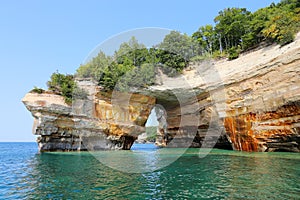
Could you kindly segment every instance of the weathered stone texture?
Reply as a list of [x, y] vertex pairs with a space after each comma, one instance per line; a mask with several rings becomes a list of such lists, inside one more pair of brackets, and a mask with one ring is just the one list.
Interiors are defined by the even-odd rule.
[[[99, 150], [122, 149], [129, 149], [138, 135], [144, 132], [144, 126], [153, 106], [155, 102], [154, 98], [137, 94], [118, 94], [118, 99], [115, 106], [100, 93], [96, 92], [93, 98], [88, 100], [76, 100], [72, 106], [64, 103], [63, 97], [53, 94], [39, 94], [29, 93], [23, 98], [23, 102], [32, 114], [35, 120], [33, 133], [40, 136], [38, 140], [40, 151], [55, 151], [59, 150], [63, 151], [84, 150]], [[125, 102], [120, 99], [126, 97], [129, 101]], [[112, 95], [107, 93], [105, 95]]]
[[52, 94], [37, 94], [29, 93], [24, 97], [23, 102], [35, 118], [34, 133], [41, 136], [38, 140], [41, 151], [69, 150], [129, 149], [138, 135], [144, 132], [144, 126], [151, 111], [155, 104], [157, 119], [159, 123], [156, 144], [163, 147], [214, 147], [247, 151], [285, 151], [300, 152], [300, 34], [297, 35], [296, 41], [283, 47], [274, 45], [241, 56], [237, 59], [232, 61], [215, 61], [195, 64], [178, 77], [171, 78], [161, 74], [159, 84], [135, 93], [104, 92], [87, 80], [82, 80], [80, 84], [89, 91], [88, 101], [76, 100], [72, 106], [65, 104], [62, 97]]

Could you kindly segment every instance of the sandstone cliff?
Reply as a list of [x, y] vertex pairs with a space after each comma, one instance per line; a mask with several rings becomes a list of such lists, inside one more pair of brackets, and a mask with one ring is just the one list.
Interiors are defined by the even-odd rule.
[[[215, 144], [222, 148], [227, 147], [229, 142], [233, 149], [247, 151], [288, 151], [299, 152], [300, 148], [300, 63], [300, 34], [298, 34], [296, 41], [284, 47], [274, 45], [243, 55], [238, 59], [231, 61], [214, 61], [191, 66], [191, 70], [185, 71], [182, 77], [172, 78], [162, 77], [163, 83], [158, 86], [153, 86], [150, 91], [154, 94], [163, 93], [170, 90], [177, 94], [182, 90], [187, 100], [181, 99], [179, 105], [171, 107], [165, 106], [165, 114], [168, 128], [164, 130], [161, 125], [161, 132], [160, 145], [164, 146], [170, 142], [177, 146], [182, 146], [184, 141], [191, 141], [191, 137], [195, 137], [191, 146], [202, 146], [204, 141], [206, 146], [211, 147]], [[157, 101], [165, 105], [166, 94], [157, 96]], [[188, 92], [194, 91], [193, 98], [188, 97]], [[191, 136], [186, 132], [197, 132]], [[188, 111], [188, 106], [194, 110], [194, 112]], [[168, 101], [172, 101], [171, 94]], [[190, 122], [197, 119], [197, 123]], [[218, 140], [214, 137], [221, 136]], [[198, 127], [193, 126], [198, 123]], [[186, 118], [185, 122], [181, 121]]]
[[[122, 93], [116, 94], [119, 99], [118, 106], [113, 106], [110, 99], [111, 93], [105, 93], [97, 92], [91, 94], [92, 99], [88, 100], [77, 100], [71, 105], [67, 105], [64, 101], [63, 97], [55, 94], [41, 94], [29, 93], [23, 98], [23, 102], [34, 117], [34, 122], [33, 133], [40, 136], [38, 139], [39, 149], [42, 151], [55, 151], [92, 150], [128, 149], [129, 149], [138, 135], [144, 132], [144, 126], [152, 108], [155, 102], [155, 98], [134, 94], [130, 95], [127, 100], [128, 95]], [[88, 86], [97, 88], [92, 83]], [[123, 103], [127, 105], [127, 108], [123, 107]]]
[[41, 150], [82, 150], [113, 149], [129, 149], [138, 135], [144, 132], [144, 126], [152, 108], [157, 104], [156, 112], [159, 123], [157, 145], [171, 147], [216, 147], [247, 151], [287, 151], [300, 152], [300, 35], [298, 34], [296, 41], [283, 47], [274, 45], [241, 56], [233, 61], [214, 61], [193, 65], [180, 76], [175, 78], [169, 78], [161, 74], [160, 79], [160, 84], [141, 91], [137, 91], [133, 94], [101, 92], [94, 84], [81, 83], [90, 90], [89, 101], [77, 101], [71, 106], [65, 104], [62, 97], [52, 94], [27, 94], [22, 100], [35, 119], [34, 133], [40, 136], [38, 142]]

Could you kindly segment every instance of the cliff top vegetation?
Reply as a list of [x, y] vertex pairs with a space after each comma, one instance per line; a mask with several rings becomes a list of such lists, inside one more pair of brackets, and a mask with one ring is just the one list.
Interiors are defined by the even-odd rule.
[[[208, 59], [214, 59], [227, 58], [230, 60], [237, 58], [241, 52], [244, 52], [258, 47], [262, 44], [266, 45], [276, 43], [281, 45], [285, 45], [293, 41], [296, 33], [299, 31], [300, 23], [300, 2], [297, 0], [283, 0], [277, 4], [273, 3], [269, 6], [258, 10], [252, 13], [245, 8], [227, 8], [219, 12], [214, 19], [215, 25], [210, 24], [199, 27], [199, 29], [191, 35], [183, 34], [177, 31], [172, 31], [165, 37], [161, 43], [149, 48], [139, 42], [133, 37], [127, 42], [121, 44], [118, 50], [111, 56], [101, 52], [89, 62], [80, 66], [74, 76], [82, 78], [92, 78], [106, 90], [127, 90], [130, 88], [145, 88], [155, 84], [155, 76], [158, 69], [169, 76], [176, 76], [192, 62], [197, 62]], [[56, 72], [51, 76], [51, 80], [48, 83], [48, 89], [64, 96], [67, 102], [72, 102], [72, 94], [77, 86], [73, 79], [74, 75], [63, 75]], [[33, 91], [42, 92], [38, 87]]]

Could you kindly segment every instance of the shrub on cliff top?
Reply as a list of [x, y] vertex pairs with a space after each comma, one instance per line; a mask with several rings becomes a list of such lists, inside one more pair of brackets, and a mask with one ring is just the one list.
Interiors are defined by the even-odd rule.
[[87, 96], [88, 95], [86, 91], [78, 87], [74, 79], [74, 76], [72, 75], [66, 74], [66, 75], [56, 72], [52, 74], [50, 79], [47, 83], [48, 89], [53, 92], [57, 94], [61, 95], [65, 98], [65, 102], [68, 104], [71, 104], [73, 99], [73, 97], [77, 99], [85, 99]]
[[[81, 78], [86, 78], [90, 77], [97, 81], [101, 86], [108, 90], [126, 90], [131, 87], [137, 88], [146, 87], [154, 84], [155, 80], [155, 66], [159, 66], [166, 75], [171, 76], [176, 76], [187, 66], [188, 62], [184, 57], [178, 53], [170, 51], [175, 49], [175, 47], [167, 44], [166, 40], [162, 43], [160, 49], [151, 48], [149, 49], [144, 46], [146, 45], [140, 44], [133, 36], [129, 41], [121, 44], [119, 48], [112, 57], [108, 56], [101, 52], [89, 62], [85, 65], [81, 65], [77, 71], [76, 75]], [[168, 38], [172, 38], [174, 37], [171, 33]], [[184, 34], [184, 38], [188, 37]], [[178, 47], [181, 45], [177, 45], [176, 48]]]
[[41, 94], [45, 92], [45, 90], [41, 88], [39, 88], [35, 86], [34, 87], [30, 92], [30, 93], [34, 93]]
[[[166, 35], [162, 42], [149, 49], [144, 45], [140, 43], [133, 37], [127, 42], [122, 43], [117, 51], [111, 57], [101, 52], [89, 62], [79, 67], [76, 76], [83, 78], [89, 78], [91, 77], [107, 90], [120, 89], [139, 86], [146, 87], [154, 83], [153, 72], [152, 67], [147, 71], [142, 67], [145, 63], [149, 66], [158, 66], [162, 72], [171, 77], [179, 74], [182, 70], [188, 66], [190, 61], [195, 62], [200, 62], [203, 60], [213, 58], [217, 59], [226, 57], [230, 60], [238, 58], [240, 52], [246, 51], [258, 46], [262, 43], [277, 43], [283, 45], [293, 42], [295, 34], [299, 31], [300, 25], [300, 0], [282, 0], [278, 4], [273, 3], [269, 6], [258, 10], [252, 13], [245, 8], [228, 8], [221, 10], [214, 20], [216, 25], [207, 25], [199, 27], [198, 31], [189, 36], [176, 31], [172, 31]], [[122, 80], [118, 88], [114, 87]], [[149, 72], [150, 75], [144, 74]], [[57, 90], [54, 86], [52, 89]]]
[[47, 83], [48, 89], [53, 92], [57, 94], [61, 95], [65, 98], [65, 102], [69, 104], [72, 103], [72, 96], [75, 85], [75, 83], [73, 75], [66, 74], [66, 75], [56, 72], [52, 74], [50, 79]]

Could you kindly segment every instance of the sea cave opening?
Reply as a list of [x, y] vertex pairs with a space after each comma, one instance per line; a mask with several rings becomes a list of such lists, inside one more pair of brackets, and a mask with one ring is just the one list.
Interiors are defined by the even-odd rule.
[[[156, 105], [152, 109], [145, 124], [145, 132], [139, 135], [130, 150], [152, 149], [151, 150], [162, 147], [179, 148], [215, 148], [220, 149], [233, 150], [233, 148], [229, 138], [226, 134], [224, 127], [220, 127], [220, 123], [215, 123], [216, 118], [212, 117], [213, 113], [211, 108], [197, 111], [195, 110], [186, 112], [189, 107], [176, 101], [172, 97], [172, 101], [157, 99]], [[199, 122], [194, 122], [199, 119]], [[197, 117], [194, 116], [196, 112]]]
[[151, 111], [146, 122], [145, 127], [145, 132], [139, 135], [137, 139], [134, 143], [131, 148], [131, 150], [153, 150], [158, 148], [155, 144], [157, 136], [157, 131], [159, 123], [157, 119], [156, 111], [157, 107], [158, 106], [154, 106]]

